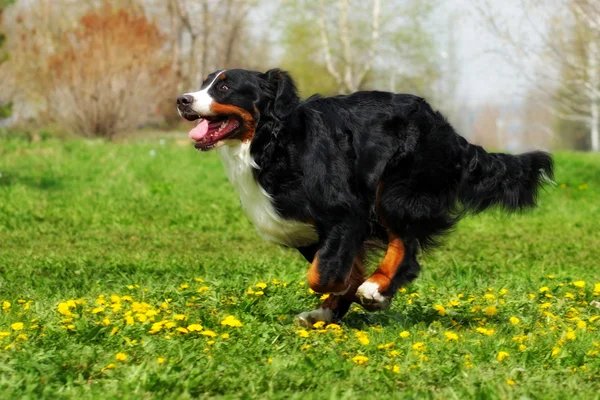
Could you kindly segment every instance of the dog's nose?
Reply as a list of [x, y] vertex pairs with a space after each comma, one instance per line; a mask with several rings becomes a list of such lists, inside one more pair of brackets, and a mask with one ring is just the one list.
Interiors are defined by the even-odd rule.
[[189, 106], [193, 103], [194, 99], [191, 95], [182, 95], [177, 98], [177, 106], [182, 107]]

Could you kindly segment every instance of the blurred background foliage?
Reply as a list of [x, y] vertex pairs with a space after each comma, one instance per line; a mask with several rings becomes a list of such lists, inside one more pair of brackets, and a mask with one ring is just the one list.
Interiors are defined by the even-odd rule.
[[[61, 134], [116, 139], [141, 128], [175, 132], [181, 122], [172, 101], [181, 92], [198, 89], [204, 76], [217, 69], [240, 68], [263, 70], [277, 66], [291, 71], [304, 98], [316, 93], [332, 95], [372, 89], [421, 94], [444, 113], [461, 134], [478, 143], [497, 149], [521, 150], [534, 147], [597, 150], [600, 119], [600, 8], [591, 0], [519, 0], [517, 7], [508, 12], [489, 0], [458, 1], [430, 0], [276, 0], [0, 0], [0, 129], [10, 127], [12, 132], [57, 132]], [[491, 39], [504, 62], [513, 65], [514, 86], [521, 89], [521, 96], [497, 97], [491, 89], [487, 100], [470, 103], [464, 99], [460, 83], [473, 78], [466, 72], [472, 60], [460, 56], [465, 39], [460, 33], [466, 24], [477, 24]], [[490, 69], [490, 82], [496, 79]]]

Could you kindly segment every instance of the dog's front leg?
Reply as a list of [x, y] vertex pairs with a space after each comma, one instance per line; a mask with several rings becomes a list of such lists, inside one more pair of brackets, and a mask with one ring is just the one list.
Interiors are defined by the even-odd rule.
[[298, 316], [299, 322], [304, 325], [311, 325], [318, 321], [331, 322], [344, 316], [348, 310], [352, 302], [357, 300], [355, 294], [357, 289], [364, 281], [364, 271], [362, 266], [364, 258], [364, 253], [361, 248], [364, 237], [364, 229], [362, 219], [354, 219], [337, 224], [326, 230], [320, 229], [320, 246], [318, 251], [315, 255], [308, 272], [308, 280], [310, 288], [316, 292], [330, 295], [319, 309], [309, 312], [304, 312]]

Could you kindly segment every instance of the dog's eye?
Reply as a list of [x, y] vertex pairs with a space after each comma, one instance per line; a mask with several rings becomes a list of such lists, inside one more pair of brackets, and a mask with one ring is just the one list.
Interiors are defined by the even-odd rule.
[[218, 87], [218, 90], [224, 92], [230, 89], [229, 88], [228, 86], [224, 84], [220, 84]]

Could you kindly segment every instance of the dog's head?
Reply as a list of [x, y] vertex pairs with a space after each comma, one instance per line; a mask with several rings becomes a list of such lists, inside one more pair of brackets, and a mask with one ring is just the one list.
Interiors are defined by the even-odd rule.
[[177, 98], [177, 107], [181, 116], [190, 121], [198, 121], [196, 125], [189, 133], [189, 137], [195, 141], [195, 147], [200, 150], [207, 150], [236, 141], [250, 141], [258, 128], [267, 121], [280, 121], [296, 107], [298, 100], [295, 86], [290, 76], [286, 72], [276, 69], [263, 73], [238, 69], [214, 71], [206, 77], [199, 91], [184, 94]]

